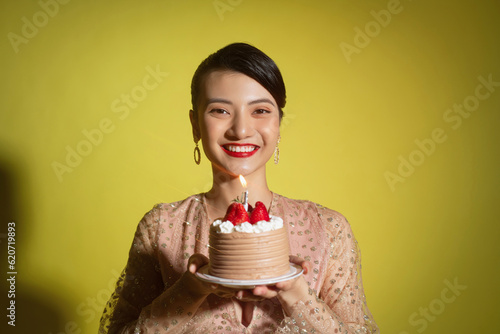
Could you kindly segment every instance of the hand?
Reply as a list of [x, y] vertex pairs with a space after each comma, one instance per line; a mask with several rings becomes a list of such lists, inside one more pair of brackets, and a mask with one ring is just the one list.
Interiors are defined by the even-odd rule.
[[[297, 278], [277, 283], [274, 285], [268, 285], [258, 286], [251, 290], [241, 290], [236, 293], [236, 298], [237, 298], [243, 301], [256, 301], [273, 298], [278, 296], [281, 302], [293, 305], [298, 300], [307, 295], [309, 289], [304, 277], [302, 275]], [[306, 274], [310, 271], [311, 263], [303, 260], [295, 256], [290, 256], [290, 262], [300, 265], [304, 270], [303, 274]]]
[[188, 270], [184, 273], [183, 278], [185, 281], [185, 286], [189, 288], [194, 295], [208, 295], [212, 293], [224, 298], [232, 298], [235, 294], [237, 290], [228, 288], [220, 285], [211, 283], [205, 282], [199, 279], [194, 274], [202, 267], [209, 264], [209, 259], [205, 256], [201, 254], [193, 254], [188, 261]]

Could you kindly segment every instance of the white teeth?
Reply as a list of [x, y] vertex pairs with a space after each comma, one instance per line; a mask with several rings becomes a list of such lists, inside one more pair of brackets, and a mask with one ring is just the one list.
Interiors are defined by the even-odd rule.
[[255, 146], [236, 146], [228, 145], [227, 148], [229, 151], [234, 152], [251, 152], [255, 150]]

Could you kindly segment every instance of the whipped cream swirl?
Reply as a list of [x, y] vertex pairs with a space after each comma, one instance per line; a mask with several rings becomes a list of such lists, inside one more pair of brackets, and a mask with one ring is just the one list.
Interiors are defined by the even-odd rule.
[[243, 223], [235, 226], [229, 221], [217, 220], [213, 222], [212, 226], [217, 233], [230, 233], [234, 232], [255, 233], [259, 233], [271, 231], [283, 228], [283, 222], [282, 218], [274, 216], [270, 216], [270, 220], [266, 221], [262, 220], [252, 225], [248, 222]]

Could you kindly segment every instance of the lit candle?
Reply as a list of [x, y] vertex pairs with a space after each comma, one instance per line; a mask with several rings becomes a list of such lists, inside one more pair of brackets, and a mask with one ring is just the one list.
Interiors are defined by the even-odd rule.
[[242, 185], [245, 189], [243, 196], [242, 194], [243, 200], [243, 204], [245, 208], [246, 211], [248, 211], [248, 194], [247, 183], [245, 179], [242, 175], [239, 175], [239, 178]]

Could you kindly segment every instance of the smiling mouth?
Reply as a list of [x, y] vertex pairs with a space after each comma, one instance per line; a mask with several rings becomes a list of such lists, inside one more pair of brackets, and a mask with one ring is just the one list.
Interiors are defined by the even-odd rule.
[[256, 145], [248, 144], [237, 144], [239, 145], [231, 144], [227, 144], [221, 146], [224, 151], [225, 152], [229, 155], [233, 157], [248, 157], [254, 154], [260, 147]]

